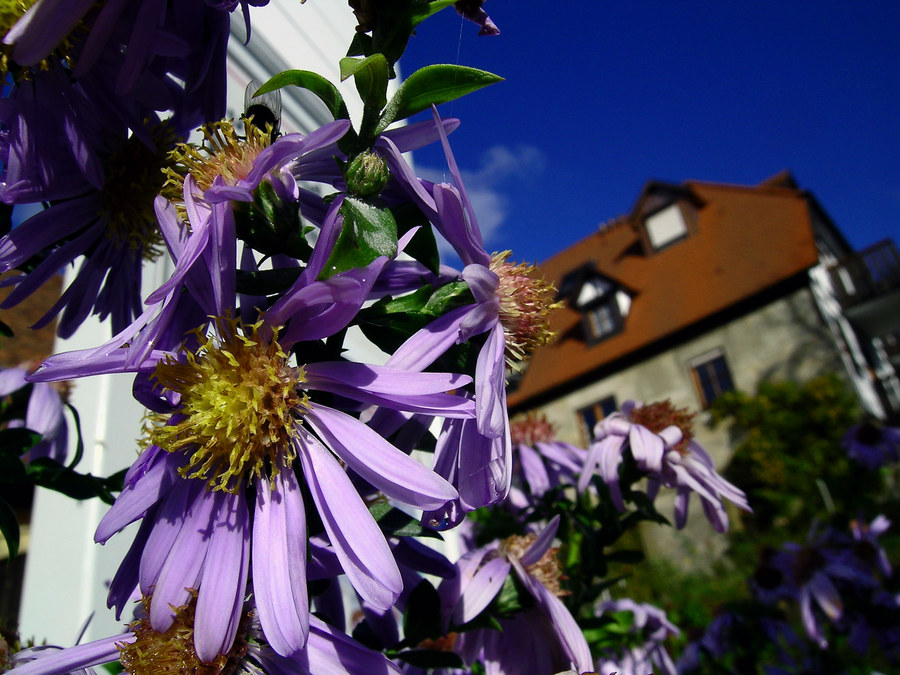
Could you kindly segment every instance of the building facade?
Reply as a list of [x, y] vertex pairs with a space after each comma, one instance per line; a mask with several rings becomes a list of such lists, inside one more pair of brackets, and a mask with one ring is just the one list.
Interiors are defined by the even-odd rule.
[[[802, 382], [825, 372], [840, 372], [856, 390], [862, 407], [873, 416], [885, 420], [898, 413], [895, 363], [890, 360], [900, 321], [900, 263], [890, 241], [856, 254], [813, 196], [799, 187], [791, 175], [783, 173], [752, 187], [688, 181], [679, 185], [652, 181], [645, 186], [632, 210], [539, 265], [546, 278], [556, 285], [561, 306], [550, 319], [556, 340], [536, 352], [508, 395], [511, 413], [538, 410], [556, 425], [560, 439], [585, 447], [590, 441], [594, 424], [629, 399], [647, 402], [669, 399], [676, 406], [699, 411], [694, 433], [722, 470], [732, 454], [727, 430], [709, 428], [707, 408], [718, 395], [733, 388], [753, 393], [761, 381], [788, 379]], [[662, 531], [647, 543], [674, 556], [690, 556], [723, 545], [707, 527], [696, 527], [678, 546]]]

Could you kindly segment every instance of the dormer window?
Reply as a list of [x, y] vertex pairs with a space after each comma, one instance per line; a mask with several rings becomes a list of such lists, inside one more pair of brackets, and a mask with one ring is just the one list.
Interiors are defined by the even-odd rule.
[[592, 263], [588, 263], [566, 275], [561, 282], [557, 300], [566, 299], [570, 306], [581, 314], [584, 339], [589, 343], [593, 344], [621, 332], [624, 327], [624, 320], [630, 308], [631, 297], [620, 284], [598, 272]]
[[649, 256], [663, 250], [696, 233], [700, 209], [705, 205], [703, 201], [688, 185], [679, 185], [654, 181], [647, 184], [630, 215], [630, 219], [637, 229], [644, 254]]
[[688, 228], [681, 206], [675, 202], [648, 216], [643, 219], [650, 244], [654, 250], [659, 250], [687, 236]]

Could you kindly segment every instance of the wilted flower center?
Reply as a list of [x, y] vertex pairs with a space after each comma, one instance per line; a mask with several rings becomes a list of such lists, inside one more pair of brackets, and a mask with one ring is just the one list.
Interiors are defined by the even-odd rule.
[[[559, 547], [550, 547], [538, 561], [526, 567], [526, 571], [540, 582], [546, 588], [555, 595], [559, 597], [565, 596], [569, 593], [561, 589], [560, 582], [562, 575], [558, 559]], [[513, 535], [505, 539], [500, 543], [499, 550], [501, 554], [520, 559], [537, 538], [536, 534], [530, 533], [524, 536]]]
[[195, 352], [188, 352], [186, 364], [170, 360], [158, 363], [154, 376], [164, 389], [180, 394], [181, 406], [170, 424], [151, 431], [153, 443], [170, 452], [183, 451], [191, 455], [188, 464], [180, 470], [183, 477], [207, 480], [211, 489], [237, 492], [249, 477], [261, 478], [266, 467], [272, 476], [286, 468], [295, 457], [293, 442], [297, 432], [297, 418], [305, 412], [309, 397], [300, 389], [305, 382], [304, 368], [289, 366], [287, 356], [275, 339], [261, 339], [258, 330], [261, 324], [243, 327], [240, 322], [226, 318], [216, 320], [216, 336], [206, 336], [196, 332], [201, 344]]
[[[131, 644], [119, 643], [120, 659], [125, 671], [134, 675], [150, 675], [192, 673], [203, 675], [215, 675], [235, 672], [247, 652], [247, 644], [244, 638], [248, 617], [244, 615], [234, 644], [228, 653], [218, 655], [214, 661], [207, 663], [201, 661], [194, 648], [194, 623], [196, 604], [196, 592], [189, 603], [174, 609], [175, 615], [174, 621], [167, 631], [160, 634], [151, 628], [149, 618], [134, 621], [130, 627], [136, 638]], [[147, 595], [142, 600], [145, 617], [149, 616], [151, 599]]]
[[108, 226], [107, 236], [121, 246], [135, 251], [140, 250], [143, 258], [149, 261], [155, 261], [162, 253], [162, 239], [154, 209], [154, 199], [163, 187], [169, 151], [174, 141], [174, 133], [165, 123], [153, 129], [153, 141], [156, 148], [150, 148], [133, 134], [111, 153], [104, 164], [105, 180], [101, 197], [102, 205]]
[[534, 277], [538, 269], [533, 265], [521, 264], [515, 265], [506, 261], [511, 252], [506, 251], [493, 254], [490, 268], [499, 278], [497, 293], [499, 304], [499, 316], [506, 338], [506, 355], [508, 363], [513, 367], [527, 359], [533, 350], [552, 341], [554, 334], [549, 328], [549, 322], [551, 311], [560, 305], [552, 302], [555, 289], [552, 284]]
[[246, 136], [240, 136], [235, 129], [233, 121], [223, 120], [205, 125], [199, 129], [203, 135], [202, 144], [179, 143], [170, 154], [170, 163], [175, 167], [166, 171], [167, 179], [164, 194], [170, 201], [178, 202], [182, 201], [184, 180], [187, 174], [191, 174], [202, 192], [213, 186], [216, 177], [220, 176], [231, 186], [249, 174], [260, 152], [271, 144], [271, 125], [264, 130], [252, 124], [244, 124]]
[[548, 421], [545, 415], [538, 415], [533, 412], [513, 418], [510, 422], [510, 431], [512, 443], [519, 443], [533, 446], [538, 442], [548, 442], [554, 440], [556, 430], [554, 424]]
[[692, 430], [695, 413], [690, 412], [685, 408], [676, 408], [669, 399], [635, 408], [630, 413], [631, 421], [644, 427], [656, 434], [670, 426], [676, 426], [683, 432], [683, 439], [673, 448], [684, 455], [693, 436]]

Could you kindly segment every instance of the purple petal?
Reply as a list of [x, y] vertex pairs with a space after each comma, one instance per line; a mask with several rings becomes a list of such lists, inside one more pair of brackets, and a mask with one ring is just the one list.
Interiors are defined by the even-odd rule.
[[152, 506], [169, 493], [176, 480], [181, 480], [176, 473], [177, 463], [175, 457], [166, 453], [141, 476], [139, 480], [126, 484], [112, 506], [103, 517], [98, 525], [94, 537], [95, 542], [104, 543], [114, 534], [139, 518]]
[[542, 558], [549, 548], [558, 530], [560, 519], [559, 515], [555, 515], [547, 524], [525, 552], [520, 556], [519, 560], [525, 568], [536, 563]]
[[629, 441], [633, 457], [641, 469], [649, 471], [659, 471], [662, 466], [662, 460], [665, 449], [663, 440], [656, 434], [641, 425], [633, 424], [629, 433]]
[[466, 385], [472, 380], [468, 376], [446, 373], [421, 373], [350, 362], [321, 362], [307, 365], [306, 369], [308, 388], [326, 391], [360, 401], [394, 409], [447, 417], [474, 417], [474, 407], [471, 401], [460, 396], [443, 393]]
[[308, 485], [327, 533], [344, 570], [353, 586], [364, 600], [377, 609], [386, 610], [393, 606], [403, 587], [399, 570], [384, 536], [344, 471], [335, 459], [317, 440], [306, 433], [299, 444], [299, 456]]
[[486, 608], [499, 592], [509, 574], [511, 565], [503, 556], [491, 560], [482, 566], [475, 572], [455, 607], [452, 616], [454, 623], [461, 625], [470, 621], [476, 617]]
[[391, 368], [419, 371], [424, 370], [458, 341], [460, 324], [477, 305], [468, 305], [450, 311], [418, 331], [409, 338], [394, 353], [386, 363]]
[[[128, 644], [135, 640], [134, 634], [130, 632], [103, 638], [99, 640], [52, 652], [46, 651], [33, 660], [15, 666], [16, 675], [65, 675], [76, 669], [97, 665], [117, 660], [119, 655], [118, 644]], [[14, 664], [20, 661], [29, 653], [25, 651], [12, 656]]]
[[381, 654], [367, 648], [313, 616], [310, 623], [310, 634], [308, 648], [304, 656], [300, 658], [301, 664], [293, 664], [295, 669], [298, 665], [306, 669], [301, 672], [316, 673], [345, 673], [349, 675], [401, 675], [400, 669]]
[[309, 612], [306, 579], [306, 523], [303, 499], [292, 468], [283, 468], [273, 479], [273, 489], [266, 480], [258, 480], [256, 484], [257, 497], [253, 530], [253, 574], [254, 594], [261, 626], [267, 641], [279, 655], [288, 656], [305, 646], [309, 630]]
[[210, 536], [209, 548], [203, 567], [196, 607], [194, 637], [195, 649], [201, 661], [210, 662], [220, 654], [227, 654], [234, 642], [240, 620], [246, 586], [249, 558], [249, 515], [244, 495], [218, 492], [214, 494], [215, 504], [212, 511], [216, 514], [216, 524]]
[[535, 495], [543, 495], [550, 487], [550, 481], [549, 476], [539, 453], [532, 447], [523, 443], [516, 446], [523, 475], [528, 484], [531, 493]]
[[[166, 632], [174, 619], [173, 607], [179, 607], [188, 603], [191, 596], [189, 589], [198, 587], [203, 566], [210, 543], [210, 531], [215, 519], [214, 508], [217, 502], [201, 482], [199, 493], [184, 515], [184, 524], [178, 533], [159, 574], [156, 585], [152, 590], [153, 600], [150, 610], [150, 622], [153, 629], [158, 632]], [[148, 550], [152, 542], [148, 541]]]
[[480, 433], [491, 438], [495, 438], [509, 433], [509, 425], [506, 402], [505, 359], [504, 355], [505, 339], [502, 326], [497, 322], [479, 353], [476, 364], [475, 385], [477, 426]]
[[351, 468], [367, 481], [390, 497], [424, 510], [436, 509], [457, 496], [457, 491], [445, 480], [432, 471], [399, 450], [363, 423], [349, 415], [321, 405], [311, 406], [307, 419], [313, 428]]
[[502, 435], [495, 438], [489, 438], [480, 433], [471, 421], [464, 419], [459, 437], [458, 456], [458, 471], [456, 481], [460, 494], [461, 501], [470, 511], [505, 499], [509, 491], [511, 478], [511, 443], [508, 427]]

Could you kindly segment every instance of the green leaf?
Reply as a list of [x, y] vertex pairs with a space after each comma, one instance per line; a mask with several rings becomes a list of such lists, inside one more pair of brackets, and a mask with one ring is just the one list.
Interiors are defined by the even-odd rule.
[[318, 97], [326, 106], [334, 119], [349, 119], [348, 109], [337, 87], [324, 77], [314, 72], [303, 70], [287, 70], [272, 77], [255, 92], [254, 97], [291, 85], [299, 87], [310, 91]]
[[347, 196], [340, 207], [343, 223], [340, 234], [319, 278], [326, 279], [339, 273], [368, 265], [380, 256], [394, 257], [397, 252], [397, 230], [396, 223], [390, 211], [365, 200]]
[[390, 76], [390, 67], [384, 55], [380, 53], [375, 53], [365, 58], [345, 57], [340, 60], [340, 74], [342, 82], [353, 75], [357, 90], [365, 106], [380, 110], [387, 104], [387, 87]]
[[410, 22], [413, 28], [417, 26], [423, 21], [433, 15], [447, 7], [454, 4], [457, 0], [438, 0], [427, 3], [422, 11], [416, 12], [414, 8], [410, 18]]
[[345, 80], [352, 75], [357, 90], [363, 103], [363, 116], [360, 125], [359, 137], [362, 146], [366, 147], [370, 146], [378, 132], [375, 131], [379, 118], [380, 113], [387, 103], [387, 91], [389, 79], [393, 76], [393, 71], [384, 54], [377, 52], [365, 58], [346, 57], [340, 60], [341, 80]]
[[5, 540], [9, 555], [9, 560], [15, 558], [18, 553], [20, 534], [19, 527], [15, 513], [10, 505], [4, 500], [0, 498], [0, 532]]
[[415, 667], [424, 669], [463, 668], [465, 664], [459, 656], [453, 652], [424, 649], [411, 649], [394, 654], [395, 658], [403, 661]]
[[500, 76], [481, 70], [469, 67], [445, 64], [437, 64], [422, 68], [409, 76], [393, 96], [384, 111], [375, 132], [379, 133], [394, 121], [408, 117], [429, 107], [454, 100], [473, 91], [503, 80]]
[[523, 592], [516, 580], [515, 574], [509, 574], [506, 578], [499, 592], [494, 601], [498, 612], [501, 616], [510, 616], [523, 610], [528, 604], [523, 602]]

